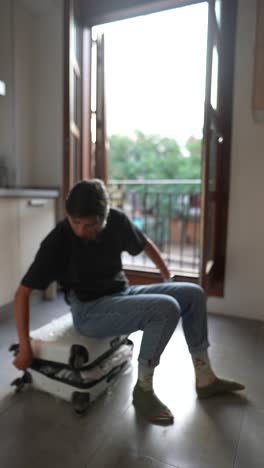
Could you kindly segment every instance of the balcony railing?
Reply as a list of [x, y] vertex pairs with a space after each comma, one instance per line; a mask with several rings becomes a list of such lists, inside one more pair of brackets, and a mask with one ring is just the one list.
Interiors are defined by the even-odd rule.
[[[156, 243], [171, 271], [184, 272], [197, 274], [199, 270], [200, 252], [200, 214], [201, 180], [184, 179], [186, 180], [124, 180], [120, 181], [112, 180], [108, 183], [111, 202], [112, 206], [122, 209], [143, 232]], [[133, 257], [125, 253], [123, 257], [124, 266], [136, 268], [153, 268], [152, 262], [143, 254]]]

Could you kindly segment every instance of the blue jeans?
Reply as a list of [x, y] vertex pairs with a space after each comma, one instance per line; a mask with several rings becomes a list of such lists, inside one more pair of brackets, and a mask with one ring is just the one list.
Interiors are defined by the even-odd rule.
[[191, 353], [204, 350], [209, 346], [208, 340], [207, 321], [206, 300], [204, 292], [200, 286], [190, 283], [170, 283], [158, 284], [139, 286], [130, 286], [124, 291], [87, 302], [82, 302], [71, 292], [70, 297], [70, 302], [74, 325], [77, 330], [81, 335], [100, 338], [110, 336], [128, 334], [142, 329], [143, 334], [138, 361], [145, 366], [156, 367], [159, 363], [160, 357], [176, 327], [181, 316], [183, 329], [188, 348]]

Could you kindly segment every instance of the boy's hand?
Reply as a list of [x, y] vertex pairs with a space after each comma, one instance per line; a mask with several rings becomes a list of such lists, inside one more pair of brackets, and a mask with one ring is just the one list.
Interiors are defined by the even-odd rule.
[[28, 345], [20, 348], [18, 353], [15, 358], [13, 362], [13, 364], [17, 369], [22, 370], [26, 370], [31, 364], [33, 360], [33, 353], [30, 344]]

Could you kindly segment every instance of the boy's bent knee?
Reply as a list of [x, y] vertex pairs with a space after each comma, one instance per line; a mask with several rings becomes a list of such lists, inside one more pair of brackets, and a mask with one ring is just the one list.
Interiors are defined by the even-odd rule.
[[206, 295], [204, 290], [200, 285], [194, 284], [192, 286], [192, 292], [193, 296], [197, 298], [197, 299], [204, 300], [206, 299]]
[[205, 300], [206, 296], [204, 289], [199, 285], [194, 283], [187, 283], [183, 286], [185, 290], [185, 294], [187, 297], [187, 295], [191, 298]]
[[169, 296], [164, 296], [161, 301], [160, 304], [160, 311], [162, 318], [167, 318], [167, 320], [173, 323], [177, 324], [181, 315], [180, 305], [178, 303], [175, 299]]

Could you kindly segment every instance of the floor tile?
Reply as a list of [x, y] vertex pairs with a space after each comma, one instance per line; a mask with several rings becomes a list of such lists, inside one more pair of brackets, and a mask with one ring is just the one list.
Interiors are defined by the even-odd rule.
[[242, 426], [239, 444], [238, 447], [236, 460], [234, 468], [263, 468], [264, 464], [264, 451], [263, 446], [264, 424], [264, 409], [259, 409], [253, 406], [248, 408], [245, 414]]
[[[15, 394], [10, 385], [11, 381], [20, 374], [12, 365], [12, 357], [8, 350], [9, 345], [16, 340], [15, 321], [10, 317], [0, 321], [0, 353], [2, 362], [0, 392], [0, 466], [4, 468], [26, 468], [31, 467], [50, 468], [117, 468], [125, 466], [131, 468], [263, 468], [264, 450], [262, 440], [264, 429], [264, 402], [263, 351], [264, 325], [259, 322], [225, 317], [209, 316], [210, 354], [213, 365], [218, 375], [235, 379], [246, 384], [246, 390], [239, 395], [217, 398], [202, 402], [197, 399], [193, 368], [180, 323], [164, 352], [160, 364], [155, 372], [154, 385], [158, 396], [170, 407], [175, 417], [174, 425], [167, 427], [149, 425], [135, 412], [132, 402], [132, 390], [137, 378], [137, 359], [142, 335], [140, 331], [131, 336], [135, 346], [132, 365], [109, 390], [106, 394], [91, 406], [85, 416], [77, 417], [70, 404], [29, 388], [20, 394]], [[61, 296], [53, 302], [39, 302], [35, 299], [32, 305], [32, 330], [69, 311]]]

